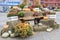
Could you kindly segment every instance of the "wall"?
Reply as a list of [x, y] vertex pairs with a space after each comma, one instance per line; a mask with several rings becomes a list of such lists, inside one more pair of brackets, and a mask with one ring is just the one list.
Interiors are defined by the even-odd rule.
[[53, 5], [51, 6], [57, 7], [60, 3], [60, 1], [58, 0], [41, 0], [42, 3], [43, 1], [43, 3], [48, 5], [50, 6]]

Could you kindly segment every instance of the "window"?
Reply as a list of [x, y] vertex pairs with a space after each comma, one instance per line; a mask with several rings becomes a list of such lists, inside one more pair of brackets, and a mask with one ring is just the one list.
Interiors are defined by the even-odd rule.
[[59, 1], [60, 1], [60, 0], [57, 0]]
[[49, 0], [44, 0], [47, 1]]
[[49, 0], [52, 1], [54, 0]]

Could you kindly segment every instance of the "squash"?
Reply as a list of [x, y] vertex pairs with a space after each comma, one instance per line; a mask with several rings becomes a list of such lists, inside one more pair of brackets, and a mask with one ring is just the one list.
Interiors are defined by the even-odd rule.
[[49, 29], [45, 30], [49, 32], [53, 30], [53, 28], [48, 28]]
[[13, 37], [11, 38], [15, 37], [15, 33], [13, 33], [9, 35], [11, 36], [9, 37]]
[[7, 29], [8, 29], [9, 25], [6, 25], [2, 28]]
[[33, 12], [37, 12], [37, 10], [35, 9], [33, 9]]
[[13, 6], [13, 9], [18, 9], [18, 6]]
[[8, 33], [11, 34], [12, 33], [9, 29]]
[[9, 35], [10, 34], [6, 32], [2, 34], [3, 39], [4, 38], [7, 38]]
[[23, 11], [27, 11], [26, 12], [31, 10], [28, 8], [23, 8]]
[[44, 16], [43, 18], [44, 20], [48, 20], [48, 17]]
[[22, 11], [21, 10], [18, 14], [19, 17], [24, 17], [24, 12]]

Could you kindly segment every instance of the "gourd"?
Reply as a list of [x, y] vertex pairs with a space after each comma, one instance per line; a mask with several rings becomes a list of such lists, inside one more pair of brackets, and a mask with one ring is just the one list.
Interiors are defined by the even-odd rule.
[[7, 29], [8, 29], [9, 25], [6, 25], [2, 28]]
[[45, 31], [48, 31], [49, 32], [53, 30], [53, 28], [50, 28]]
[[11, 36], [9, 37], [15, 37], [15, 34], [13, 33], [9, 35]]
[[33, 9], [33, 12], [37, 12], [37, 10], [35, 9]]
[[21, 10], [18, 14], [19, 17], [24, 17], [24, 12], [22, 11]]
[[44, 20], [48, 20], [48, 17], [44, 16], [43, 20], [44, 18]]
[[22, 4], [18, 6], [20, 7], [19, 8], [23, 9], [25, 5], [26, 4]]
[[7, 32], [10, 34], [13, 32], [9, 31]]
[[18, 9], [18, 6], [13, 6], [13, 9]]
[[10, 34], [6, 32], [2, 34], [3, 39], [4, 38], [7, 38], [9, 35]]
[[31, 10], [28, 8], [24, 8], [23, 11], [27, 11], [26, 12]]

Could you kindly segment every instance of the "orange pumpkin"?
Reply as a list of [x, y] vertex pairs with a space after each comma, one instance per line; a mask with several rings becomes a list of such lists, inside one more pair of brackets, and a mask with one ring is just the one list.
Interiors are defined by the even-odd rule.
[[6, 25], [2, 28], [7, 29], [8, 29], [9, 25]]
[[13, 6], [13, 9], [18, 9], [18, 6]]
[[33, 9], [33, 12], [37, 12], [37, 10], [35, 9]]
[[23, 8], [23, 11], [28, 11], [29, 13], [30, 9], [28, 8]]
[[48, 17], [44, 16], [44, 20], [48, 20]]

